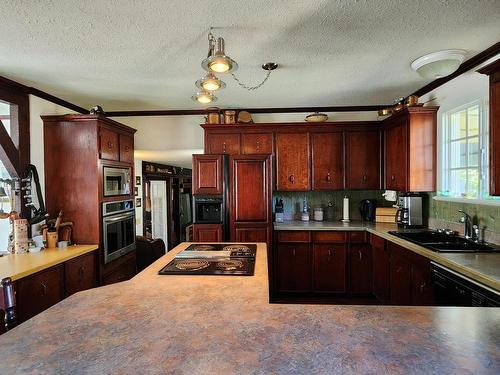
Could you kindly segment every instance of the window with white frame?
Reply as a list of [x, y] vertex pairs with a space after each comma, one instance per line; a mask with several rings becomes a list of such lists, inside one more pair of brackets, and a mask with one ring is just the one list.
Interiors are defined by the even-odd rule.
[[482, 199], [490, 199], [488, 192], [488, 135], [487, 104], [485, 100], [479, 100], [443, 113], [442, 123], [441, 162], [441, 188], [440, 195], [455, 198]]

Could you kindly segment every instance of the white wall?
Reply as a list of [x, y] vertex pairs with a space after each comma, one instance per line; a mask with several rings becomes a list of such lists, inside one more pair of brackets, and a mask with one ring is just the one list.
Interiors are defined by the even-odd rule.
[[43, 122], [40, 116], [45, 115], [51, 115], [74, 114], [75, 112], [68, 109], [32, 95], [29, 96], [30, 104], [30, 130], [31, 142], [30, 146], [31, 160], [31, 164], [35, 165], [37, 169], [40, 178], [40, 182], [44, 197], [45, 195], [44, 163], [44, 149], [43, 126]]

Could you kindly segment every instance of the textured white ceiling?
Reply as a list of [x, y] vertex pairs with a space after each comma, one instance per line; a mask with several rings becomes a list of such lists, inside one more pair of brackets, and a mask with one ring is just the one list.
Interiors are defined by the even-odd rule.
[[195, 90], [194, 83], [203, 73], [199, 62], [206, 56], [207, 44], [206, 39], [209, 26], [216, 26], [215, 34], [226, 39], [226, 53], [239, 63], [238, 77], [251, 84], [260, 81], [264, 74], [259, 65], [268, 61], [277, 61], [281, 66], [262, 89], [250, 93], [238, 87], [230, 76], [222, 76], [229, 87], [219, 93], [218, 107], [231, 107], [362, 105], [390, 103], [394, 97], [406, 95], [427, 83], [409, 68], [411, 61], [424, 54], [442, 49], [459, 48], [467, 50], [469, 58], [500, 40], [500, 6], [498, 0], [427, 0], [399, 1], [382, 0], [364, 1], [291, 0], [281, 1], [216, 0], [150, 1], [118, 0], [98, 1], [56, 0], [34, 1], [2, 0], [0, 10], [0, 75], [31, 85], [87, 108], [98, 103], [106, 110], [177, 109], [201, 108], [189, 99]]

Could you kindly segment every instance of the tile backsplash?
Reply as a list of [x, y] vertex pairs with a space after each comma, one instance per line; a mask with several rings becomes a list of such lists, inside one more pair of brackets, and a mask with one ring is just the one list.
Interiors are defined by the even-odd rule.
[[[376, 201], [378, 207], [383, 207], [392, 206], [395, 202], [386, 201], [382, 195], [383, 190], [375, 190], [365, 191], [353, 190], [351, 191], [293, 192], [283, 192], [277, 191], [273, 192], [273, 212], [276, 198], [283, 199], [284, 205], [284, 216], [285, 220], [300, 220], [300, 216], [303, 208], [303, 200], [306, 199], [307, 203], [311, 210], [318, 206], [325, 208], [324, 216], [326, 221], [337, 221], [342, 218], [343, 204], [344, 195], [350, 198], [350, 220], [361, 220], [359, 209], [359, 204], [362, 199], [371, 199]], [[329, 202], [333, 202], [333, 209], [330, 216], [327, 207]]]
[[473, 223], [478, 225], [482, 230], [482, 234], [485, 240], [496, 243], [500, 243], [500, 206], [493, 206], [470, 203], [440, 201], [432, 199], [436, 194], [432, 193], [429, 200], [429, 227], [434, 228], [448, 228], [459, 231], [460, 234], [463, 234], [463, 224], [458, 222], [461, 216], [458, 210], [462, 210], [468, 213], [473, 219]]

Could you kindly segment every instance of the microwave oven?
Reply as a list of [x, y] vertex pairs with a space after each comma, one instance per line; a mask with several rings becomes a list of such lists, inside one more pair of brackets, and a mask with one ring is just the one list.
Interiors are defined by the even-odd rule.
[[104, 166], [103, 171], [103, 193], [105, 197], [125, 195], [130, 195], [131, 191], [131, 168], [109, 167]]

